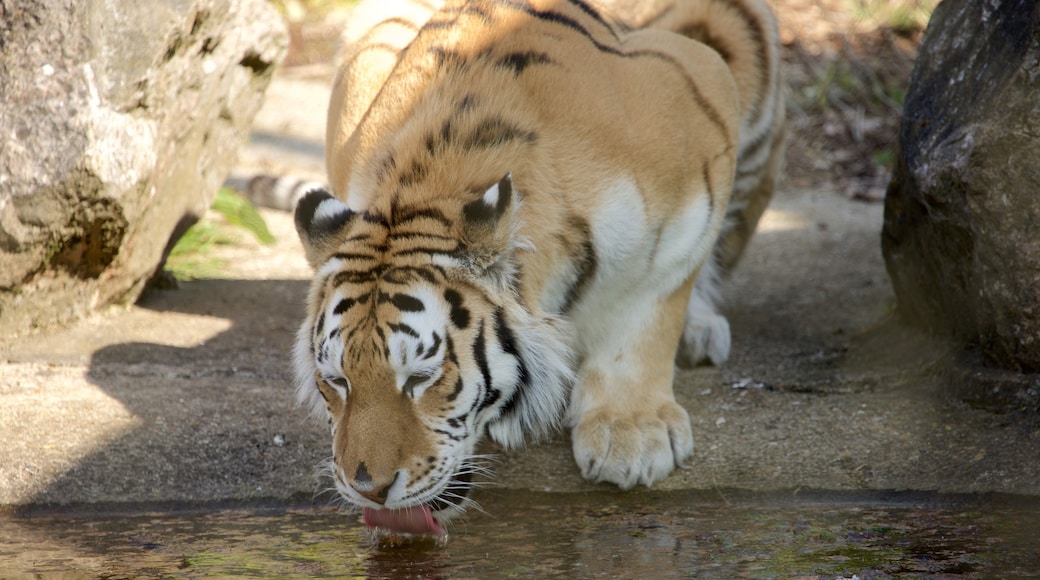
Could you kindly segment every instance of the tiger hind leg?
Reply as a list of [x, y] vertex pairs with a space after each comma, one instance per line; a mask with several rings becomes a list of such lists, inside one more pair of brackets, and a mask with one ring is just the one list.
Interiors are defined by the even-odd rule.
[[759, 178], [752, 187], [740, 188], [739, 181], [734, 191], [723, 229], [712, 256], [699, 275], [687, 309], [683, 333], [675, 361], [680, 367], [689, 368], [705, 363], [719, 366], [728, 360], [731, 348], [730, 326], [726, 318], [720, 313], [722, 287], [742, 256], [754, 232], [774, 193], [784, 154], [784, 132], [782, 127], [775, 131], [769, 156], [760, 170]]
[[691, 368], [706, 361], [717, 366], [722, 364], [728, 359], [731, 345], [730, 327], [727, 319], [717, 311], [719, 282], [717, 268], [714, 259], [710, 259], [701, 270], [687, 306], [684, 326], [675, 362], [682, 368]]

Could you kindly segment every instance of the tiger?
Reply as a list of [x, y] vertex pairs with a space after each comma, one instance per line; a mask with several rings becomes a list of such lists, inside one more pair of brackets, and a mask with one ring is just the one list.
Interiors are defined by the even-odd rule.
[[470, 491], [487, 469], [476, 449], [485, 438], [507, 450], [566, 428], [577, 467], [586, 480], [620, 487], [651, 486], [692, 461], [694, 442], [689, 414], [674, 398], [675, 365], [723, 364], [730, 352], [730, 328], [718, 305], [720, 280], [736, 265], [774, 191], [783, 155], [783, 107], [775, 17], [764, 0], [408, 0], [363, 2], [332, 86], [326, 133], [327, 187], [310, 188], [297, 202], [293, 221], [314, 274], [292, 356], [299, 399], [327, 420], [332, 438], [331, 476], [339, 496], [362, 511], [365, 525], [398, 532], [439, 534], [471, 505]]

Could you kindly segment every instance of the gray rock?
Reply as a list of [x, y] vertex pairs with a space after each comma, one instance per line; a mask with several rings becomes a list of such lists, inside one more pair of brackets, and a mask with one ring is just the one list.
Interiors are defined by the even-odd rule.
[[0, 333], [8, 336], [77, 318], [107, 304], [133, 301], [160, 263], [171, 235], [203, 213], [229, 172], [276, 65], [284, 55], [287, 39], [282, 20], [264, 0], [0, 0]]
[[886, 197], [882, 248], [901, 312], [908, 321], [979, 347], [990, 363], [1010, 370], [1040, 371], [1040, 3], [1036, 0], [945, 0], [936, 8], [924, 37], [907, 96], [900, 138], [901, 153]]

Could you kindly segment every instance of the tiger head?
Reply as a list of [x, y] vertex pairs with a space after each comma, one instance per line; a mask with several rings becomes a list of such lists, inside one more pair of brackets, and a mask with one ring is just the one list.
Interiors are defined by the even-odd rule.
[[309, 295], [307, 316], [298, 333], [294, 359], [299, 399], [328, 418], [333, 440], [332, 474], [338, 492], [349, 502], [364, 509], [366, 523], [403, 531], [440, 532], [442, 522], [463, 512], [474, 475], [484, 469], [475, 455], [478, 442], [486, 434], [505, 447], [519, 446], [527, 435], [539, 436], [555, 426], [564, 406], [571, 377], [568, 342], [560, 320], [532, 313], [517, 294], [513, 254], [518, 250], [513, 223], [516, 203], [509, 174], [497, 182], [414, 206], [399, 205], [355, 211], [322, 189], [311, 192], [298, 203], [294, 220], [308, 259], [316, 273]]

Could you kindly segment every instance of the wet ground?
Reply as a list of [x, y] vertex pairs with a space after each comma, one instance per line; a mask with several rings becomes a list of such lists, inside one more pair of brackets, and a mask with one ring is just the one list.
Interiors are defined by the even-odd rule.
[[454, 525], [446, 539], [375, 538], [358, 523], [357, 515], [328, 509], [217, 505], [188, 507], [124, 506], [108, 513], [103, 506], [57, 511], [36, 510], [0, 517], [0, 578], [287, 578], [294, 577], [439, 578], [546, 577], [595, 578], [1016, 578], [1040, 573], [1040, 501], [1013, 496], [937, 495], [906, 493], [841, 494], [818, 492], [751, 494], [732, 491], [556, 494], [489, 490], [478, 495], [483, 510]]

